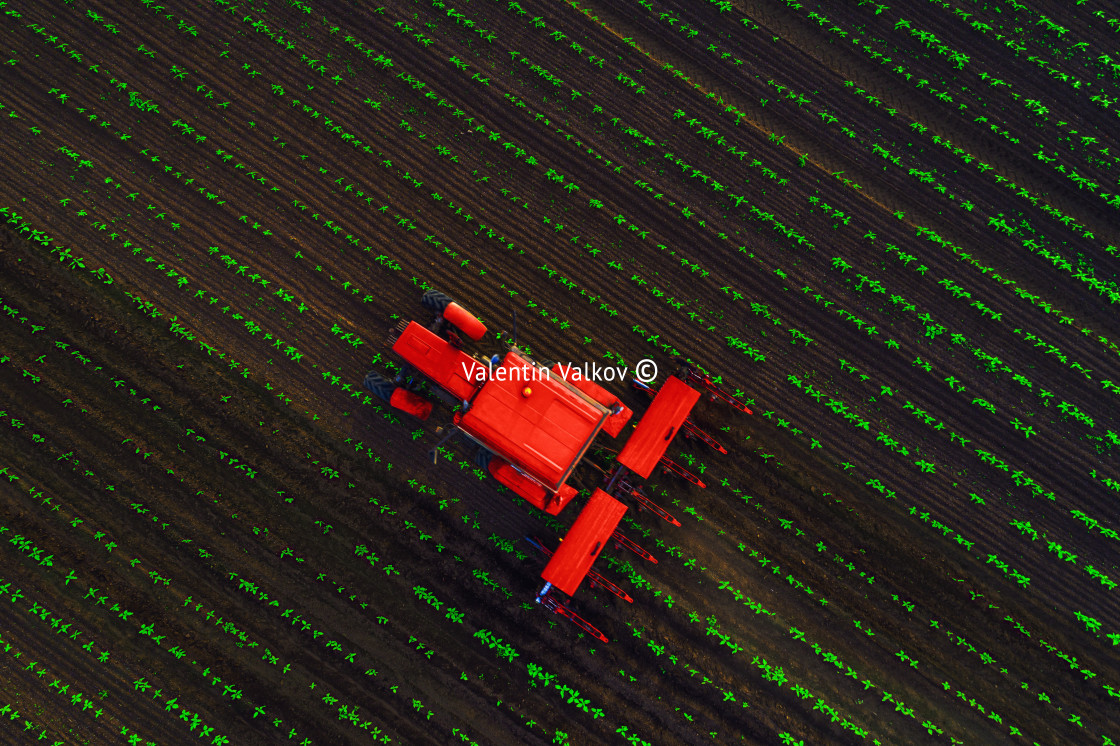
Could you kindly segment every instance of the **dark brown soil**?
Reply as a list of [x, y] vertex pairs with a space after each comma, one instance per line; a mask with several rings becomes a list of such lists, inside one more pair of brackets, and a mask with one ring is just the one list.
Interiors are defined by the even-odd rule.
[[[884, 8], [871, 3], [692, 2], [389, 2], [131, 3], [10, 1], [0, 71], [0, 498], [0, 743], [110, 744], [561, 743], [1109, 743], [1120, 738], [1117, 508], [1119, 212], [1108, 201], [1120, 149], [1109, 101], [1116, 98], [1107, 4]], [[659, 559], [655, 566], [617, 547], [595, 567], [635, 598], [633, 605], [585, 585], [570, 605], [612, 640], [604, 646], [533, 603], [544, 561], [523, 537], [555, 544], [579, 508], [549, 520], [475, 472], [472, 448], [454, 441], [431, 463], [446, 408], [423, 423], [383, 408], [360, 387], [367, 370], [393, 371], [386, 336], [399, 317], [428, 321], [418, 299], [431, 286], [452, 295], [490, 327], [477, 352], [501, 351], [516, 308], [519, 341], [543, 360], [607, 363], [688, 356], [749, 402], [752, 416], [704, 399], [695, 418], [729, 453], [681, 439], [668, 454], [707, 482], [705, 490], [657, 472], [646, 487], [683, 525], [628, 511], [623, 531]], [[588, 465], [575, 479], [588, 492], [601, 474]], [[614, 386], [639, 415], [647, 401]], [[959, 70], [938, 46], [969, 56]], [[996, 33], [1025, 45], [1018, 58]]]

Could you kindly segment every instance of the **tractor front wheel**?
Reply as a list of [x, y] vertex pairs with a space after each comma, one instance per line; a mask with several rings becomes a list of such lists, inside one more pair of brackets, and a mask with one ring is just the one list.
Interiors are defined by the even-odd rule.
[[442, 314], [446, 307], [453, 302], [451, 298], [442, 292], [433, 289], [425, 292], [420, 300], [423, 307], [436, 313]]
[[457, 303], [451, 302], [443, 311], [443, 319], [473, 341], [479, 341], [486, 333], [487, 329], [476, 317]]

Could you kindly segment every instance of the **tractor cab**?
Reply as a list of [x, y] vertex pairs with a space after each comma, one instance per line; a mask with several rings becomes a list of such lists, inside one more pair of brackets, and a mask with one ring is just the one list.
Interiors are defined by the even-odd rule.
[[461, 431], [493, 452], [515, 464], [529, 476], [551, 491], [559, 490], [611, 415], [606, 407], [561, 379], [555, 379], [549, 370], [538, 365], [517, 348], [511, 348], [499, 365], [478, 372], [488, 377], [461, 413], [456, 413], [454, 421]]

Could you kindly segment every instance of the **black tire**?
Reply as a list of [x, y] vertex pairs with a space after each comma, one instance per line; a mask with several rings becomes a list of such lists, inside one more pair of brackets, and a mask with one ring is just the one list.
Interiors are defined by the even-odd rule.
[[494, 457], [494, 453], [488, 449], [480, 447], [476, 452], [474, 459], [475, 465], [487, 472], [492, 458]]
[[441, 315], [448, 305], [453, 302], [451, 298], [440, 291], [434, 290], [427, 290], [421, 298], [421, 305], [425, 308]]
[[387, 403], [389, 402], [396, 387], [396, 386], [375, 371], [372, 371], [368, 373], [363, 382], [364, 387], [376, 396]]

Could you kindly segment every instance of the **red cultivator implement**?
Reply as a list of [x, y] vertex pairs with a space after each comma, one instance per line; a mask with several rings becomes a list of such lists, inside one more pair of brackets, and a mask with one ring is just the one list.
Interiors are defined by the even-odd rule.
[[[437, 400], [454, 408], [450, 437], [459, 434], [480, 446], [476, 463], [500, 483], [545, 513], [556, 515], [579, 493], [568, 482], [600, 433], [616, 438], [634, 413], [614, 394], [579, 375], [578, 368], [555, 365], [544, 368], [516, 345], [516, 316], [512, 342], [504, 354], [482, 359], [462, 350], [466, 340], [477, 342], [487, 333], [484, 324], [444, 294], [429, 289], [420, 302], [436, 315], [430, 326], [402, 320], [389, 336], [393, 349], [406, 363], [392, 382], [371, 371], [363, 385], [390, 406], [421, 419], [429, 417], [435, 403], [422, 394], [424, 383]], [[688, 418], [701, 393], [687, 383], [696, 383], [714, 399], [719, 398], [748, 413], [746, 406], [713, 384], [710, 378], [686, 366], [679, 375], [669, 376], [659, 389], [634, 380], [634, 386], [650, 394], [652, 403], [617, 455], [615, 466], [606, 476], [605, 489], [595, 489], [555, 551], [534, 538], [527, 540], [549, 558], [540, 576], [547, 582], [535, 598], [545, 608], [564, 617], [603, 643], [609, 639], [552, 592], [573, 595], [584, 579], [629, 603], [634, 599], [591, 567], [605, 546], [624, 547], [654, 564], [657, 558], [617, 530], [626, 507], [616, 496], [632, 498], [640, 510], [648, 510], [678, 527], [680, 523], [627, 479], [631, 473], [646, 479], [656, 466], [673, 473], [700, 487], [706, 486], [698, 477], [664, 456], [676, 434], [700, 440], [723, 454], [726, 450]]]
[[[700, 428], [690, 418], [686, 418], [682, 426], [682, 432], [685, 438], [699, 440], [718, 452], [726, 454], [726, 449], [712, 436]], [[738, 410], [749, 414], [753, 413], [743, 403], [718, 387], [713, 387], [720, 393], [709, 398], [713, 400], [718, 399], [733, 404]], [[631, 384], [635, 389], [645, 392], [651, 397], [657, 396], [658, 388], [632, 378]], [[690, 378], [688, 373], [685, 378]]]
[[[633, 603], [633, 598], [617, 585], [605, 578], [595, 570], [589, 569], [587, 573], [588, 580], [591, 587], [602, 587], [623, 600], [629, 603]], [[527, 541], [543, 553], [546, 557], [551, 558], [554, 554], [552, 550], [548, 549], [540, 540], [535, 537], [526, 537]]]

